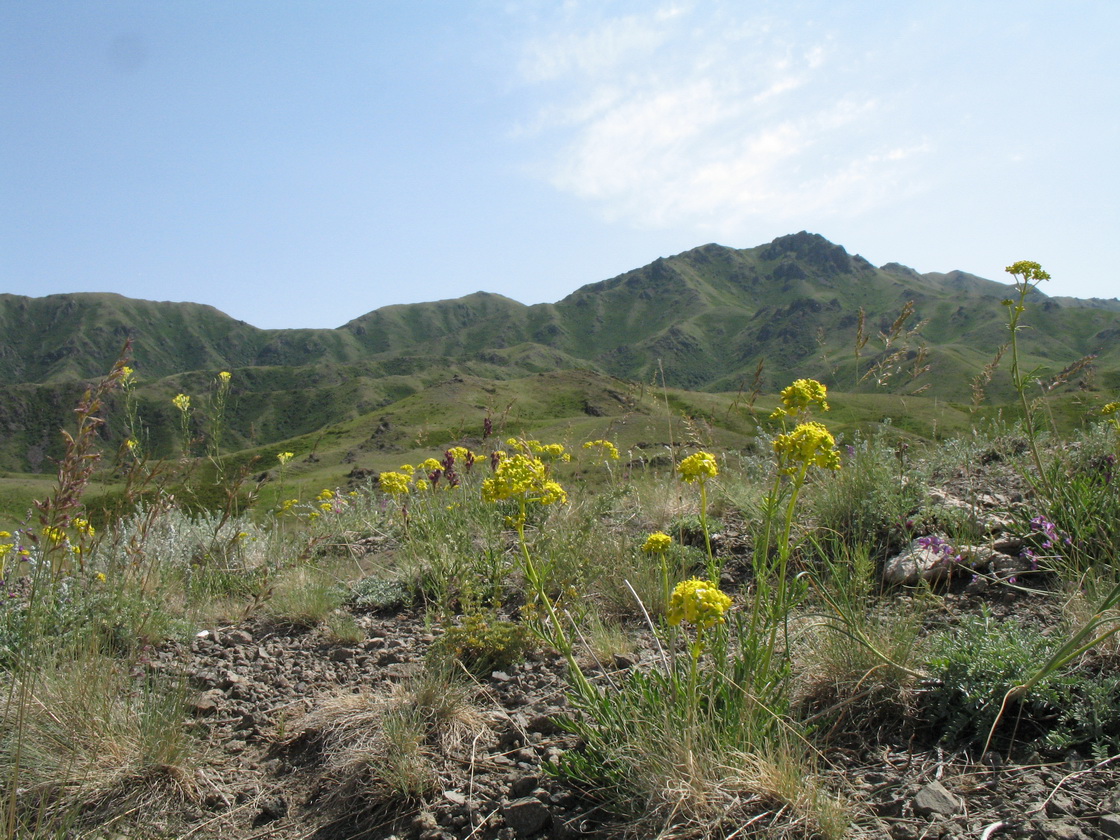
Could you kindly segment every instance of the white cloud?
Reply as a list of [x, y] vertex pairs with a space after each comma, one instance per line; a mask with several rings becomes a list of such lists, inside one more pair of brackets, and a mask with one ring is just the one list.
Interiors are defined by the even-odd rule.
[[851, 213], [887, 202], [904, 181], [903, 170], [931, 148], [914, 139], [888, 136], [889, 110], [874, 92], [849, 83], [837, 45], [827, 31], [767, 18], [748, 18], [719, 7], [668, 7], [602, 21], [570, 15], [527, 43], [521, 65], [523, 83], [544, 99], [522, 125], [517, 136], [527, 142], [542, 141], [541, 176], [559, 190], [594, 203], [606, 218], [638, 226], [690, 225], [716, 231], [733, 230], [752, 217], [796, 219], [807, 214]]

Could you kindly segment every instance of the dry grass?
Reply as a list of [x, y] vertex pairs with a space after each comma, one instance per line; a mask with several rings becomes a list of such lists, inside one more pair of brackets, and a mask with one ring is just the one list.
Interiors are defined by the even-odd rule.
[[199, 794], [200, 745], [189, 736], [183, 724], [185, 717], [185, 688], [174, 686], [169, 689], [131, 677], [127, 665], [94, 652], [55, 666], [42, 667], [35, 675], [16, 682], [7, 697], [0, 734], [0, 760], [5, 782], [18, 790], [16, 804], [18, 812], [35, 815], [34, 822], [49, 825], [57, 821], [104, 819], [143, 807], [166, 811], [175, 803], [194, 800]]
[[486, 719], [472, 702], [472, 688], [439, 667], [431, 665], [413, 679], [386, 692], [339, 693], [328, 698], [296, 724], [296, 738], [312, 737], [322, 745], [322, 776], [332, 806], [355, 812], [368, 811], [393, 802], [417, 800], [437, 789], [439, 772], [447, 762], [469, 757], [472, 744], [490, 732]]

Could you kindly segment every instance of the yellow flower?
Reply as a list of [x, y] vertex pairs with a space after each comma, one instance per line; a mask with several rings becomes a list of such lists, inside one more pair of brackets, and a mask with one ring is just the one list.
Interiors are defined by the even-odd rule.
[[320, 509], [325, 512], [331, 512], [333, 509], [333, 505], [329, 502], [322, 502], [319, 506]]
[[133, 381], [134, 371], [132, 367], [126, 365], [121, 368], [122, 373], [121, 380], [124, 384], [129, 384]]
[[43, 535], [49, 543], [62, 543], [66, 538], [66, 534], [62, 529], [49, 526], [43, 528]]
[[185, 414], [190, 409], [190, 396], [179, 392], [172, 400], [173, 405], [179, 410]]
[[99, 572], [95, 574], [95, 579], [99, 582], [105, 582], [107, 579], [105, 573]]
[[75, 518], [72, 523], [74, 528], [81, 534], [87, 537], [93, 537], [95, 534], [95, 529], [85, 518]]
[[547, 467], [540, 459], [529, 455], [519, 453], [501, 460], [491, 476], [482, 482], [482, 497], [484, 501], [491, 502], [520, 497], [543, 504], [563, 503], [567, 501], [567, 494], [560, 484], [547, 478]]
[[779, 394], [782, 402], [788, 412], [794, 412], [806, 409], [815, 404], [819, 405], [823, 411], [829, 411], [829, 406], [826, 399], [827, 395], [827, 387], [818, 381], [811, 379], [798, 379]]
[[662, 532], [654, 532], [649, 535], [642, 547], [642, 551], [648, 553], [662, 553], [668, 550], [672, 543], [672, 537]]
[[242, 531], [236, 535], [236, 539], [244, 539], [248, 537], [250, 535], [246, 532]]
[[278, 453], [277, 458], [279, 462], [282, 466], [287, 464], [294, 456], [294, 453], [288, 451]]
[[416, 467], [411, 464], [402, 464], [397, 471], [408, 476], [412, 476], [416, 472]]
[[5, 530], [0, 530], [0, 539], [4, 539], [12, 537], [11, 533]]
[[670, 625], [675, 626], [683, 622], [690, 623], [700, 631], [724, 621], [724, 614], [732, 603], [731, 598], [721, 591], [708, 580], [692, 579], [678, 584], [671, 595], [667, 618]]
[[1100, 414], [1104, 416], [1113, 414], [1120, 410], [1120, 402], [1111, 402], [1102, 407]]
[[617, 447], [610, 441], [603, 439], [598, 440], [588, 441], [583, 444], [584, 449], [598, 448], [600, 456], [602, 459], [618, 460], [620, 456]]
[[534, 500], [546, 505], [556, 503], [563, 504], [567, 502], [567, 496], [566, 492], [560, 484], [554, 481], [546, 481], [541, 489], [541, 495]]
[[420, 464], [420, 469], [427, 473], [443, 470], [441, 462], [434, 458], [428, 458]]
[[334, 493], [329, 489], [324, 489], [318, 494], [316, 498], [321, 501], [324, 500], [329, 500], [334, 498]]
[[490, 502], [509, 499], [521, 495], [526, 495], [534, 489], [542, 487], [547, 475], [544, 465], [539, 459], [523, 454], [518, 453], [501, 461], [490, 477], [482, 483], [482, 496], [485, 501]]
[[222, 371], [218, 374], [220, 381], [221, 379], [222, 384], [228, 384], [231, 379], [232, 374], [228, 371]]
[[408, 494], [410, 486], [410, 477], [404, 473], [396, 472], [382, 472], [378, 479], [378, 485], [382, 491], [393, 495]]
[[718, 467], [715, 457], [710, 453], [701, 451], [687, 457], [679, 464], [677, 469], [680, 476], [686, 483], [693, 483], [698, 480], [703, 481], [710, 477], [718, 476]]
[[839, 455], [835, 448], [835, 439], [824, 425], [816, 422], [809, 422], [798, 425], [791, 433], [779, 435], [772, 443], [784, 472], [791, 473], [796, 471], [794, 464], [798, 463], [829, 469], [839, 469], [841, 465]]

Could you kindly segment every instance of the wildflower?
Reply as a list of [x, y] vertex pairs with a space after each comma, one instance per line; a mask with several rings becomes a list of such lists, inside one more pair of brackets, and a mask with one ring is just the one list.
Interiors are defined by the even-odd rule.
[[534, 440], [527, 442], [532, 452], [542, 458], [550, 461], [561, 460], [570, 461], [570, 455], [566, 455], [564, 446], [558, 443], [552, 444], [542, 444], [538, 441]]
[[563, 503], [567, 501], [567, 493], [560, 484], [547, 478], [547, 468], [539, 458], [519, 453], [500, 461], [491, 476], [482, 482], [482, 497], [484, 501], [491, 502], [521, 497], [525, 501], [534, 501], [543, 504]]
[[428, 458], [419, 465], [419, 469], [425, 472], [429, 473], [443, 470], [443, 464], [435, 458]]
[[1115, 413], [1120, 410], [1120, 402], [1110, 402], [1101, 408], [1100, 413], [1103, 416], [1107, 416]]
[[107, 579], [105, 573], [99, 572], [95, 574], [95, 579], [99, 582], [105, 582]]
[[936, 535], [922, 537], [917, 540], [918, 545], [923, 548], [930, 551], [939, 556], [940, 562], [948, 564], [957, 563], [962, 560], [962, 556], [954, 550], [952, 544]]
[[398, 472], [408, 476], [412, 476], [416, 472], [416, 467], [411, 464], [403, 464], [398, 468]]
[[322, 502], [319, 506], [320, 510], [325, 512], [329, 512], [333, 511], [333, 505], [329, 502]]
[[398, 495], [410, 493], [410, 476], [400, 472], [382, 472], [378, 479], [378, 484], [381, 490], [392, 495]]
[[468, 448], [461, 446], [455, 446], [447, 450], [447, 454], [452, 457], [452, 462], [466, 462], [468, 458], [473, 454]]
[[323, 489], [317, 496], [316, 498], [321, 501], [325, 500], [329, 500], [334, 498], [334, 493], [329, 489]]
[[46, 526], [43, 530], [43, 535], [49, 543], [61, 543], [66, 539], [66, 535], [62, 529], [51, 526]]
[[93, 537], [95, 534], [95, 529], [85, 518], [75, 518], [72, 523], [74, 528], [81, 534], [87, 537]]
[[1027, 282], [1031, 282], [1035, 283], [1045, 280], [1051, 279], [1050, 275], [1042, 269], [1039, 263], [1031, 261], [1021, 260], [1005, 268], [1005, 272], [1016, 276], [1020, 276]]
[[780, 398], [784, 407], [777, 408], [771, 415], [772, 420], [809, 409], [814, 404], [819, 406], [824, 411], [830, 410], [827, 400], [827, 387], [816, 380], [802, 378], [795, 381], [780, 392]]
[[588, 441], [583, 444], [584, 449], [598, 448], [600, 459], [606, 460], [618, 460], [620, 456], [618, 449], [612, 442], [604, 439]]
[[285, 465], [294, 457], [294, 453], [289, 451], [288, 451], [278, 453], [277, 458], [281, 466]]
[[654, 532], [649, 535], [642, 547], [642, 551], [646, 553], [662, 553], [668, 550], [672, 543], [672, 537], [662, 532]]
[[190, 409], [190, 396], [179, 392], [172, 400], [173, 405], [179, 410], [185, 414]]
[[698, 480], [702, 482], [708, 478], [718, 476], [718, 467], [715, 457], [710, 453], [701, 451], [685, 458], [678, 466], [677, 470], [682, 480], [690, 484]]
[[236, 535], [236, 539], [240, 540], [248, 538], [249, 534], [247, 532], [241, 531]]
[[134, 369], [131, 367], [126, 365], [121, 368], [122, 375], [121, 376], [121, 382], [127, 384], [132, 382], [134, 374]]
[[828, 469], [840, 469], [839, 452], [835, 448], [835, 439], [823, 424], [815, 422], [801, 423], [791, 432], [777, 436], [772, 443], [780, 462], [787, 465], [782, 468], [784, 472], [791, 473], [796, 471], [794, 464], [800, 463], [806, 466], [815, 466]]
[[535, 500], [544, 505], [558, 503], [563, 504], [567, 502], [567, 493], [557, 481], [546, 481], [541, 489], [540, 494]]
[[229, 383], [232, 375], [229, 371], [221, 371], [218, 375], [221, 382], [224, 385]]
[[731, 598], [710, 581], [698, 579], [691, 579], [678, 584], [671, 595], [667, 617], [669, 625], [676, 626], [683, 622], [690, 623], [701, 631], [724, 621], [724, 614], [732, 603]]

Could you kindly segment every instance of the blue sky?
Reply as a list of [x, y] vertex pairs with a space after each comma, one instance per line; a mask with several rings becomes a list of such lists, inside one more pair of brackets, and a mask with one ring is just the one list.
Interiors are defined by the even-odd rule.
[[894, 260], [924, 271], [964, 270], [1003, 281], [1003, 267], [1021, 258], [1039, 261], [1055, 278], [1044, 291], [1083, 297], [1120, 295], [1111, 253], [1120, 243], [1120, 2], [1047, 2], [689, 2], [678, 0], [559, 2], [362, 2], [247, 0], [215, 2], [4, 0], [0, 16], [0, 291], [28, 295], [105, 290], [137, 298], [203, 302], [260, 327], [334, 327], [380, 306], [457, 297], [482, 289], [529, 303], [557, 300], [579, 287], [708, 242], [748, 248], [801, 229], [817, 232], [880, 265]]

